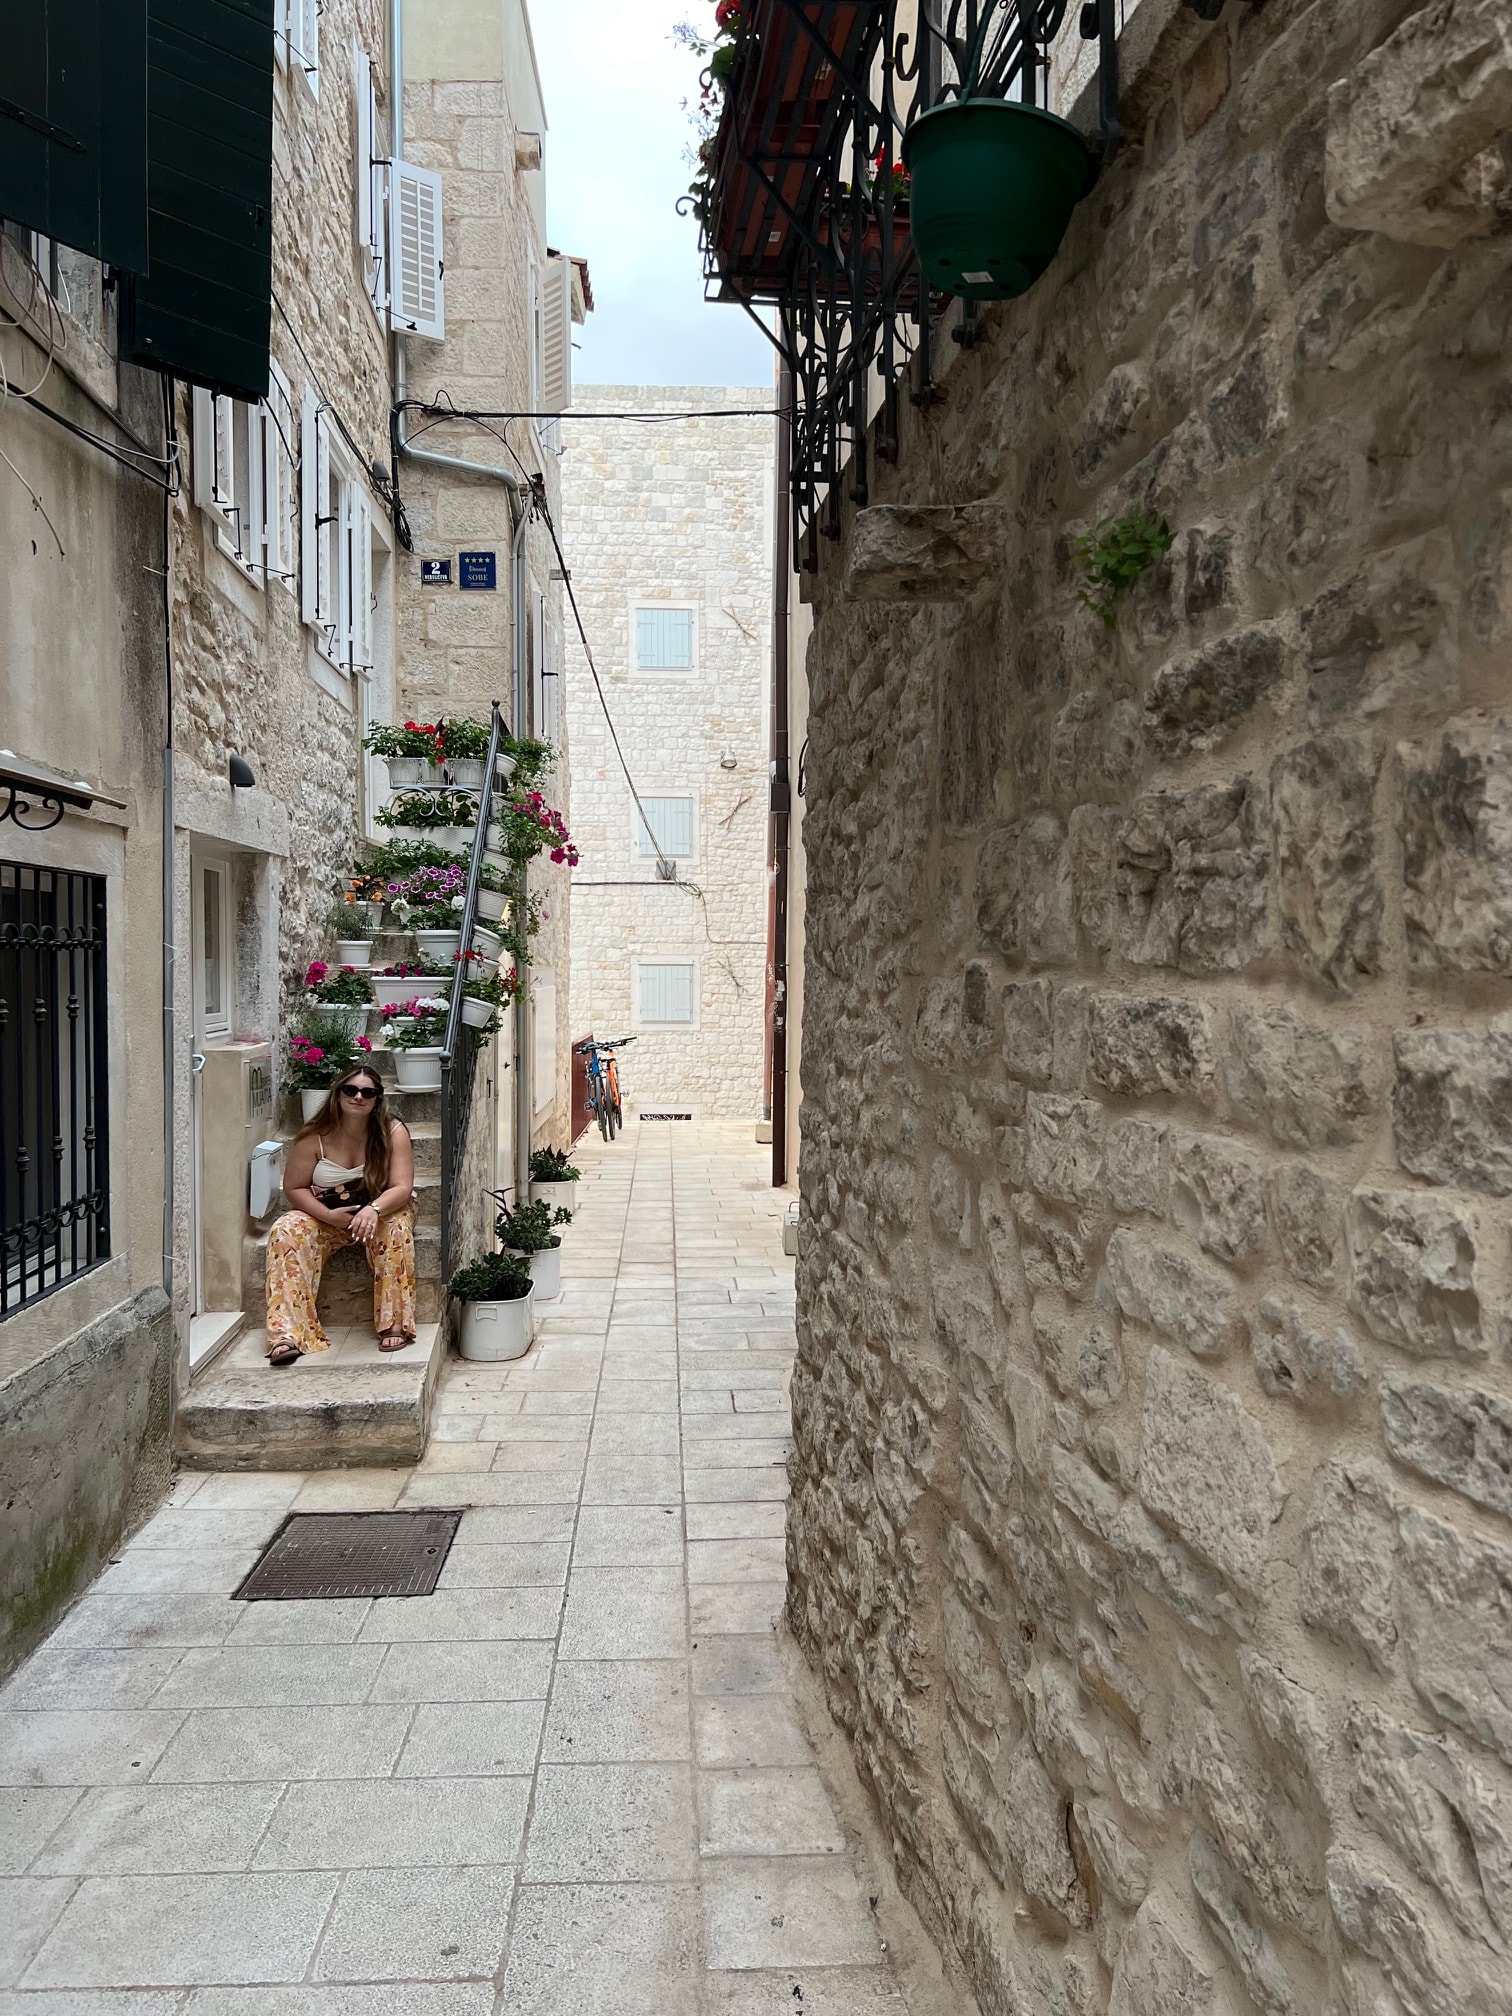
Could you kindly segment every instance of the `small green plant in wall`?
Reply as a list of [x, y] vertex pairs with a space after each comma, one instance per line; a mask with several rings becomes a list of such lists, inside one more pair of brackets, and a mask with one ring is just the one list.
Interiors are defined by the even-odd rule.
[[1107, 630], [1115, 629], [1120, 601], [1141, 574], [1164, 557], [1173, 543], [1173, 533], [1164, 519], [1135, 505], [1119, 516], [1106, 518], [1076, 540], [1073, 552], [1083, 572], [1078, 597], [1080, 604], [1099, 616]]

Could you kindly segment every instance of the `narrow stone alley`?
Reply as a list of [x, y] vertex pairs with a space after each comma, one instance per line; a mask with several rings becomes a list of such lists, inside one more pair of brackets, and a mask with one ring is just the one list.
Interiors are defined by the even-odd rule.
[[[582, 1204], [569, 1234], [564, 1288], [526, 1359], [496, 1366], [447, 1361], [429, 1453], [415, 1470], [181, 1475], [170, 1499], [0, 1695], [0, 2016], [352, 2016], [381, 2009], [388, 2016], [769, 2016], [902, 2016], [876, 1926], [798, 1719], [775, 1626], [782, 1604], [794, 1270], [781, 1254], [781, 1211], [746, 1127], [633, 1125], [613, 1148], [582, 1144]], [[434, 1596], [407, 1600], [237, 1603], [229, 1596], [288, 1511], [398, 1507], [468, 1507]]]

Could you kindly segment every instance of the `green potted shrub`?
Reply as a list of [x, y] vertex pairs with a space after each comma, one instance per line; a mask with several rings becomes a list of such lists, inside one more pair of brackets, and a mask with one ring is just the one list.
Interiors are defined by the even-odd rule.
[[371, 964], [372, 942], [379, 926], [370, 916], [371, 905], [349, 899], [335, 904], [326, 922], [336, 936], [339, 964], [344, 968], [364, 970]]
[[523, 1356], [530, 1347], [534, 1329], [534, 1285], [527, 1264], [514, 1254], [492, 1253], [456, 1271], [448, 1284], [449, 1292], [461, 1304], [457, 1346], [463, 1359], [485, 1362], [511, 1360]]
[[461, 791], [438, 790], [406, 792], [378, 810], [374, 815], [375, 825], [410, 836], [423, 835], [433, 844], [453, 853], [470, 849], [476, 828], [477, 804], [475, 796]]
[[519, 997], [519, 978], [513, 968], [505, 975], [496, 966], [481, 961], [471, 968], [464, 969], [464, 989], [461, 1016], [465, 1025], [483, 1034], [493, 1034], [499, 1027], [503, 1009]]
[[480, 791], [485, 783], [486, 761], [491, 734], [490, 723], [467, 717], [450, 717], [439, 723], [442, 758], [447, 779], [452, 785]]
[[570, 1163], [566, 1152], [552, 1149], [538, 1149], [532, 1153], [530, 1161], [530, 1187], [531, 1201], [572, 1209], [575, 1194], [574, 1187], [582, 1173]]
[[[505, 1252], [525, 1259], [535, 1285], [537, 1302], [554, 1300], [561, 1292], [561, 1235], [553, 1228], [571, 1221], [571, 1212], [542, 1202], [531, 1202], [503, 1208], [495, 1219], [495, 1232]], [[503, 1203], [509, 1192], [492, 1192]]]

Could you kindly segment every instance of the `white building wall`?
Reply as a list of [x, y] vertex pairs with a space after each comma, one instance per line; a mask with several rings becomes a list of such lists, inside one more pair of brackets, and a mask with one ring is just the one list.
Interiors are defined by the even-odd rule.
[[[564, 427], [563, 510], [573, 585], [626, 760], [642, 797], [688, 795], [694, 799], [693, 854], [677, 862], [677, 883], [659, 881], [655, 857], [638, 852], [635, 807], [577, 638], [567, 639], [566, 708], [573, 756], [570, 823], [583, 860], [573, 879], [570, 1018], [574, 1037], [637, 1035], [621, 1072], [626, 1110], [691, 1110], [700, 1115], [759, 1116], [762, 1105], [766, 976], [768, 755], [774, 429], [772, 388], [594, 387], [578, 391], [575, 414], [711, 412], [720, 416], [663, 423], [576, 417]], [[636, 670], [634, 610], [645, 604], [692, 608], [697, 647], [690, 672]], [[693, 1023], [648, 1026], [640, 1016], [639, 968], [660, 961], [694, 967]]]

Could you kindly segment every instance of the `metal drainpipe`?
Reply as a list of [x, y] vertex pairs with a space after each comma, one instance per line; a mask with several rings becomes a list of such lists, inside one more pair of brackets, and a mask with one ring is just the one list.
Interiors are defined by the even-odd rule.
[[[406, 434], [407, 358], [403, 333], [395, 330], [392, 337], [392, 368], [395, 396], [393, 440], [396, 454], [432, 468], [486, 478], [503, 484], [508, 495], [512, 526], [512, 730], [517, 736], [525, 731], [525, 579], [524, 539], [530, 512], [524, 487], [508, 470], [410, 444]], [[530, 1028], [527, 1004], [522, 997], [514, 1008], [516, 1088], [515, 1182], [518, 1202], [528, 1197], [530, 1142]], [[396, 163], [403, 159], [403, 0], [390, 0], [391, 101], [391, 160]], [[521, 982], [528, 986], [528, 963], [521, 961]]]

